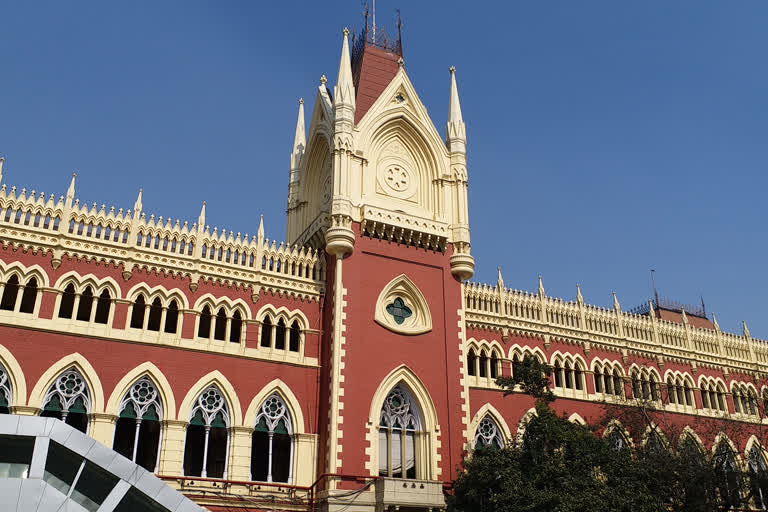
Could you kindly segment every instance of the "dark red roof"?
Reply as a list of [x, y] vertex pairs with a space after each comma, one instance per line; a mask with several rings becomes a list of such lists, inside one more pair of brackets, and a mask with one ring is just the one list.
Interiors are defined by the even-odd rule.
[[355, 125], [359, 122], [395, 76], [399, 68], [398, 62], [400, 55], [372, 45], [366, 44], [361, 52], [357, 55], [352, 64], [353, 68], [353, 78], [356, 94], [356, 102]]

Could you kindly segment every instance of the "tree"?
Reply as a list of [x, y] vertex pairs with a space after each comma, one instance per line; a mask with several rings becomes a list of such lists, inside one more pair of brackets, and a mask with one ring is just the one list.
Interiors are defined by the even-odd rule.
[[[533, 512], [627, 511], [654, 512], [670, 511], [703, 512], [729, 510], [746, 505], [766, 484], [766, 471], [747, 474], [735, 466], [733, 454], [724, 448], [709, 459], [692, 437], [679, 432], [677, 447], [672, 446], [659, 427], [663, 420], [651, 399], [639, 404], [607, 406], [604, 420], [599, 425], [585, 426], [570, 422], [550, 407], [555, 398], [550, 388], [551, 368], [534, 357], [527, 357], [515, 367], [514, 376], [497, 378], [497, 383], [503, 387], [506, 395], [519, 389], [536, 399], [536, 416], [527, 424], [521, 442], [499, 449], [487, 448], [475, 450], [465, 462], [454, 484], [454, 493], [448, 499], [449, 509], [456, 512], [472, 511]], [[648, 432], [645, 442], [632, 448], [619, 430], [611, 430], [610, 418], [621, 418], [623, 423]]]

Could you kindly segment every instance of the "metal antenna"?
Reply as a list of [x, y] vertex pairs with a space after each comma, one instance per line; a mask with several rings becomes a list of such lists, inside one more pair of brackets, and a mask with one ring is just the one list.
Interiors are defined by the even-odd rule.
[[659, 306], [659, 301], [658, 294], [655, 282], [655, 269], [651, 269], [650, 271], [651, 275], [652, 283], [656, 305], [657, 309]]
[[376, 12], [376, 0], [373, 0], [373, 9], [372, 14], [373, 30], [372, 32], [373, 36], [372, 40], [375, 44], [376, 38], [376, 16], [375, 18]]

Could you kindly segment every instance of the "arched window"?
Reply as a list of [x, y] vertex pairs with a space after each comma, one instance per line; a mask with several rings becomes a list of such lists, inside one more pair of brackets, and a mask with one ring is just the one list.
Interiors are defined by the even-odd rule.
[[94, 319], [95, 323], [106, 324], [108, 323], [109, 315], [111, 307], [111, 297], [109, 292], [110, 291], [106, 289], [101, 292], [97, 301], [96, 311]]
[[625, 437], [618, 427], [613, 427], [608, 433], [605, 437], [610, 446], [616, 451], [620, 451], [628, 447], [627, 441]]
[[139, 293], [133, 304], [131, 318], [130, 327], [137, 329], [143, 329], [146, 305], [144, 295]]
[[0, 414], [10, 414], [10, 408], [12, 401], [12, 392], [10, 384], [10, 380], [7, 372], [4, 367], [0, 364]]
[[226, 402], [219, 389], [214, 385], [207, 388], [196, 400], [187, 429], [184, 458], [184, 475], [217, 478], [226, 478], [226, 467], [228, 455], [230, 421]]
[[755, 503], [760, 510], [764, 510], [768, 509], [768, 469], [761, 449], [754, 444], [750, 450], [748, 458], [750, 485]]
[[737, 505], [741, 503], [740, 484], [740, 476], [733, 452], [728, 443], [721, 440], [713, 457], [713, 462], [718, 478], [716, 484], [722, 498], [732, 505]]
[[149, 308], [149, 315], [147, 323], [147, 330], [159, 332], [160, 331], [162, 315], [162, 304], [160, 298], [155, 298], [152, 302]]
[[19, 311], [23, 313], [32, 313], [34, 312], [38, 289], [37, 279], [33, 277], [26, 284], [23, 292]]
[[84, 290], [80, 296], [76, 319], [79, 321], [84, 321], [88, 322], [90, 321], [94, 298], [92, 288], [88, 285]]
[[579, 361], [574, 363], [574, 379], [575, 389], [580, 391], [584, 389], [583, 380], [583, 370]]
[[405, 388], [401, 385], [397, 385], [389, 393], [384, 401], [381, 412], [379, 430], [379, 472], [380, 476], [399, 478], [422, 478], [418, 467], [423, 463], [419, 460], [420, 454], [426, 452], [420, 444], [425, 442], [425, 438], [422, 434], [423, 427], [419, 410], [415, 402]]
[[290, 330], [289, 343], [289, 350], [293, 352], [299, 352], [300, 346], [300, 329], [298, 321], [294, 321], [291, 326]]
[[483, 378], [487, 376], [487, 371], [488, 359], [486, 351], [482, 349], [479, 361], [479, 376]]
[[162, 414], [162, 409], [157, 388], [148, 377], [143, 377], [135, 382], [123, 399], [119, 408], [119, 416], [116, 423], [113, 446], [114, 450], [151, 472], [155, 472], [158, 459]]
[[178, 324], [178, 319], [179, 311], [177, 302], [174, 298], [170, 303], [167, 310], [165, 324], [164, 328], [164, 332], [174, 334], [177, 332]]
[[613, 394], [619, 397], [624, 397], [624, 382], [622, 377], [620, 373], [617, 369], [614, 369], [613, 374]]
[[595, 393], [603, 393], [604, 388], [603, 384], [604, 384], [603, 380], [602, 369], [599, 365], [595, 367], [593, 375], [594, 379]]
[[14, 311], [19, 289], [19, 280], [18, 276], [14, 274], [8, 280], [5, 285], [0, 303], [0, 310], [5, 310]]
[[485, 416], [478, 425], [474, 441], [474, 448], [477, 449], [491, 448], [496, 449], [504, 447], [504, 441], [501, 432], [496, 423], [491, 417]]
[[79, 372], [73, 368], [62, 373], [51, 386], [43, 401], [43, 409], [39, 416], [57, 418], [86, 434], [88, 425], [88, 415], [90, 407], [89, 391], [85, 380]]
[[210, 307], [206, 305], [202, 310], [199, 321], [198, 333], [198, 337], [205, 338], [210, 338], [210, 334], [212, 319], [211, 311]]
[[242, 320], [241, 315], [239, 311], [235, 311], [231, 320], [231, 324], [229, 337], [229, 341], [233, 343], [240, 343], [242, 328]]
[[251, 466], [251, 478], [255, 481], [280, 482], [291, 483], [293, 451], [291, 418], [283, 401], [277, 394], [272, 394], [262, 404], [256, 417], [256, 423], [252, 437]]
[[633, 398], [638, 399], [642, 398], [642, 387], [638, 372], [637, 370], [633, 370], [631, 374]]
[[490, 359], [490, 377], [494, 379], [498, 378], [499, 368], [499, 360], [496, 353], [493, 352]]
[[472, 376], [476, 376], [476, 355], [474, 349], [470, 349], [467, 356], [467, 367], [468, 375]]
[[285, 350], [286, 326], [284, 319], [281, 318], [278, 322], [275, 331], [275, 349], [280, 350]]
[[556, 361], [554, 367], [555, 388], [560, 388], [564, 387], [564, 374], [562, 366], [560, 361]]
[[272, 339], [272, 329], [273, 327], [271, 318], [269, 315], [265, 315], [262, 323], [261, 330], [261, 336], [260, 345], [267, 348], [271, 347]]
[[59, 318], [65, 318], [70, 319], [73, 313], [75, 298], [75, 288], [73, 284], [69, 284], [65, 289], [62, 295], [58, 314]]
[[672, 404], [676, 404], [677, 402], [676, 386], [672, 377], [667, 377], [667, 391], [668, 403]]
[[522, 364], [522, 360], [519, 354], [515, 354], [513, 358], [512, 365], [512, 376], [515, 376], [519, 371], [520, 365]]
[[216, 315], [215, 325], [214, 332], [214, 338], [217, 340], [222, 340], [222, 341], [226, 339], [226, 330], [227, 318], [226, 313], [223, 307], [220, 307]]

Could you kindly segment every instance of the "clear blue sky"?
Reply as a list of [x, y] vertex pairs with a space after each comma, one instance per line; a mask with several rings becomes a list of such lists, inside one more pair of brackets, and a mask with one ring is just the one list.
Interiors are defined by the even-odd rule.
[[[603, 1], [491, 2], [378, 0], [378, 22], [393, 22], [395, 7], [403, 8], [405, 67], [442, 134], [448, 105], [448, 66], [456, 65], [468, 138], [472, 240], [479, 281], [494, 282], [500, 264], [507, 286], [534, 291], [540, 272], [548, 294], [573, 299], [578, 281], [588, 302], [609, 306], [613, 289], [626, 309], [650, 296], [649, 269], [654, 267], [661, 295], [696, 304], [700, 293], [724, 329], [739, 332], [745, 318], [754, 337], [768, 338], [766, 193], [768, 189], [768, 1], [727, 2], [702, 0], [629, 2]], [[361, 0], [320, 2], [53, 2], [5, 2], [0, 11], [0, 155], [6, 156], [4, 183], [59, 195], [65, 192], [72, 171], [78, 171], [78, 196], [84, 201], [130, 208], [142, 186], [145, 212], [193, 221], [206, 199], [208, 224], [253, 234], [263, 212], [269, 238], [283, 239], [289, 157], [299, 96], [312, 102], [320, 74], [335, 82], [343, 26], [361, 26]]]

